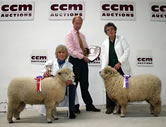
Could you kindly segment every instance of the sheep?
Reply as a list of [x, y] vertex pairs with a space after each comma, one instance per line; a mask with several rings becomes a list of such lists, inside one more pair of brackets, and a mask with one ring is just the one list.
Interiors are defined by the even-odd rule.
[[41, 87], [42, 91], [41, 92], [37, 92], [36, 81], [34, 78], [30, 77], [25, 77], [16, 78], [12, 80], [11, 81], [8, 88], [8, 108], [7, 119], [9, 123], [13, 123], [12, 117], [14, 116], [18, 121], [20, 118], [20, 114], [23, 110], [26, 104], [32, 104], [30, 105], [37, 104], [44, 104], [46, 108], [46, 118], [48, 123], [52, 123], [51, 116], [55, 119], [56, 119], [55, 112], [56, 114], [56, 104], [60, 102], [64, 99], [66, 86], [66, 82], [67, 80], [71, 80], [74, 81], [74, 74], [71, 69], [65, 68], [61, 68], [63, 69], [59, 69], [54, 77], [51, 77], [45, 78], [42, 80], [41, 81]]
[[159, 78], [154, 75], [150, 74], [146, 74], [134, 76], [130, 77], [128, 82], [128, 88], [123, 88], [124, 78], [122, 75], [113, 68], [109, 66], [107, 66], [99, 72], [104, 81], [104, 84], [108, 95], [110, 99], [112, 99], [116, 104], [116, 105], [113, 112], [114, 114], [118, 113], [119, 107], [120, 104], [121, 108], [121, 112], [120, 116], [123, 117], [125, 117], [126, 111], [126, 107], [128, 103], [128, 102], [143, 101], [147, 101], [150, 105], [150, 110], [152, 115], [157, 116], [160, 114], [161, 108], [161, 100], [160, 96], [161, 92], [161, 82]]

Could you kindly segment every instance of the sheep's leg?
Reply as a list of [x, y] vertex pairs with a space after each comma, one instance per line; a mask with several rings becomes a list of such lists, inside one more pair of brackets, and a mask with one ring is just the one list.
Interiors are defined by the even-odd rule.
[[154, 114], [154, 108], [152, 104], [151, 104], [149, 100], [146, 100], [147, 104], [148, 102], [150, 106], [150, 110], [151, 114]]
[[46, 110], [46, 118], [48, 123], [52, 123], [51, 117], [52, 115], [52, 113], [54, 109], [55, 103], [50, 101], [52, 103], [47, 103], [45, 104]]
[[52, 108], [46, 108], [46, 118], [48, 123], [52, 123], [51, 116]]
[[16, 109], [13, 114], [16, 120], [20, 120], [20, 111], [19, 113]]
[[11, 102], [9, 99], [8, 104], [8, 109], [7, 118], [9, 123], [13, 123], [12, 116], [13, 118], [14, 112], [17, 108], [19, 104], [16, 102]]
[[120, 117], [125, 117], [126, 111], [126, 106], [128, 106], [124, 104], [122, 105], [121, 106], [121, 112]]
[[17, 119], [15, 120], [20, 120], [20, 113], [24, 110], [25, 106], [25, 103], [20, 103], [19, 107], [15, 110], [14, 115], [14, 117]]
[[9, 123], [13, 123], [12, 116], [13, 118], [13, 109], [11, 108], [12, 107], [8, 105], [8, 108], [7, 119]]
[[154, 110], [153, 109], [153, 114], [154, 116], [158, 116], [160, 114], [161, 110], [161, 101], [159, 99], [158, 101], [154, 103], [154, 102], [150, 105], [152, 105]]
[[153, 105], [149, 103], [150, 104], [150, 108], [151, 114], [154, 114], [154, 109]]
[[117, 114], [119, 110], [119, 104], [116, 103], [116, 105], [113, 112], [115, 114]]
[[56, 114], [56, 106], [55, 104], [52, 114], [52, 118], [53, 116], [54, 120], [58, 120], [58, 118]]
[[160, 114], [161, 110], [161, 101], [159, 96], [158, 99], [154, 98], [156, 99], [152, 98], [148, 99], [150, 100], [145, 100], [150, 104], [150, 108], [151, 114], [155, 115], [153, 116], [158, 116]]

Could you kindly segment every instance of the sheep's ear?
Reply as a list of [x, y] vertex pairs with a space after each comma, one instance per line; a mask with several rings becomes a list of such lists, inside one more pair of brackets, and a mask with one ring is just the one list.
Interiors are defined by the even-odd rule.
[[112, 67], [111, 74], [116, 74], [118, 72], [113, 68]]

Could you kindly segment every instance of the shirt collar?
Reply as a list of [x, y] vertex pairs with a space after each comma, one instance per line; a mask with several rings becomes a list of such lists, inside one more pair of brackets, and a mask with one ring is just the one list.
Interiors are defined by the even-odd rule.
[[76, 34], [77, 34], [77, 32], [73, 27], [73, 33]]

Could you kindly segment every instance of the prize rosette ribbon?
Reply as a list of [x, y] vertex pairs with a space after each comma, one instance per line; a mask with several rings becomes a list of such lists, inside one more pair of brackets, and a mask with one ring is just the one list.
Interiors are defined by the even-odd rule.
[[128, 88], [129, 86], [129, 78], [132, 76], [128, 75], [123, 75], [124, 79], [123, 88]]
[[34, 79], [37, 81], [37, 91], [38, 93], [42, 91], [41, 88], [41, 84], [42, 76], [38, 76]]

